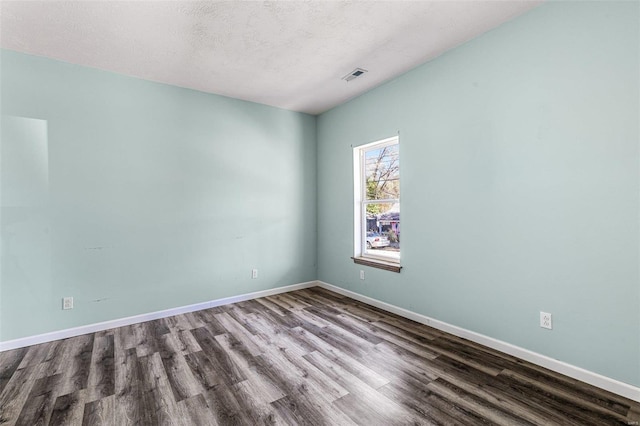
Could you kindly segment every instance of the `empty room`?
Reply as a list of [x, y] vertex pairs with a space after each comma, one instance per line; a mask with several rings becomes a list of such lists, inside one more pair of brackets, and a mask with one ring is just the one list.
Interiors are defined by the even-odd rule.
[[1, 1], [0, 11], [0, 425], [640, 425], [640, 3], [636, 1], [320, 1]]

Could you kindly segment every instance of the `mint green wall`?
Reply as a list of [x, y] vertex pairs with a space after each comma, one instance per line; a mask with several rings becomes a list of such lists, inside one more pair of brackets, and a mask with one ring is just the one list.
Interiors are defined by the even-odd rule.
[[[638, 2], [565, 2], [546, 4], [318, 118], [318, 249], [319, 279], [637, 386], [640, 382], [639, 175], [639, 137], [640, 15]], [[392, 136], [400, 130], [402, 175], [402, 272], [398, 274], [352, 264], [352, 146]], [[554, 331], [543, 330], [538, 326], [540, 310], [553, 313]], [[366, 269], [366, 281], [360, 281], [358, 270]]]
[[[11, 52], [0, 51], [2, 134], [0, 305], [0, 341], [275, 287], [317, 278], [635, 385], [640, 385], [639, 168], [639, 7], [637, 2], [556, 2], [539, 8], [320, 117], [314, 117]], [[403, 272], [399, 274], [354, 265], [349, 258], [352, 254], [352, 146], [392, 136], [400, 131], [402, 152]], [[554, 314], [554, 331], [545, 331], [537, 326], [540, 309]], [[61, 297], [75, 296], [75, 310], [61, 311]], [[252, 267], [260, 268], [259, 280], [249, 279]], [[366, 281], [359, 281], [358, 270], [367, 270]], [[32, 148], [19, 145], [32, 140]]]
[[[1, 51], [2, 150], [3, 165], [1, 227], [2, 237], [0, 339], [1, 341], [316, 279], [316, 117], [11, 52]], [[30, 140], [47, 164], [31, 163], [29, 171], [21, 174], [9, 165], [22, 160], [15, 148]], [[74, 296], [75, 310], [61, 311], [61, 297]], [[29, 132], [41, 136], [46, 133], [43, 149], [41, 137], [18, 139]], [[250, 280], [251, 268], [259, 268], [259, 279]], [[15, 198], [16, 184], [25, 186], [16, 190], [25, 196]]]

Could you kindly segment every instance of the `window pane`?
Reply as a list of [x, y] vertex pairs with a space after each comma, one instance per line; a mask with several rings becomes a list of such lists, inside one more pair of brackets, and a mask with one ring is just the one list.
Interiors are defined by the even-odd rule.
[[379, 263], [383, 269], [400, 263], [400, 188], [399, 137], [392, 137], [354, 148], [353, 154], [354, 166], [354, 199], [358, 205], [354, 210], [354, 231], [355, 235], [354, 244], [354, 262], [357, 258], [364, 257], [372, 264]]
[[399, 179], [399, 144], [384, 147], [372, 149], [365, 152], [365, 163], [364, 167], [366, 191], [366, 200], [399, 199], [400, 188]]
[[400, 208], [399, 203], [365, 203], [366, 217], [366, 239], [364, 243], [365, 254], [394, 258], [399, 260], [400, 252]]

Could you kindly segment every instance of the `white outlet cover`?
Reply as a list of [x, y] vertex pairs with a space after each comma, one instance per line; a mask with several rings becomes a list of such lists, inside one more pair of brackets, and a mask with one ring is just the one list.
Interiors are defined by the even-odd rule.
[[64, 297], [63, 300], [63, 305], [62, 309], [65, 310], [73, 309], [73, 297]]
[[552, 329], [552, 314], [550, 313], [540, 311], [540, 327], [548, 329]]

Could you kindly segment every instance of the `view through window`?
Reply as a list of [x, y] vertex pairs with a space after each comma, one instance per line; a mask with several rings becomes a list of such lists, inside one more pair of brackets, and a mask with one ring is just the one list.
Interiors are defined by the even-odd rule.
[[358, 163], [355, 179], [356, 197], [359, 201], [356, 216], [356, 231], [355, 248], [356, 256], [370, 257], [393, 262], [399, 262], [400, 256], [401, 231], [400, 226], [400, 158], [398, 137], [395, 137], [354, 148], [354, 167]]

